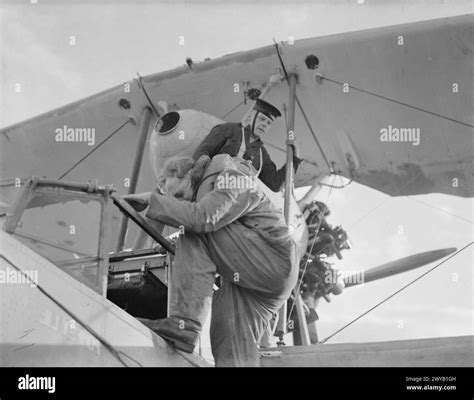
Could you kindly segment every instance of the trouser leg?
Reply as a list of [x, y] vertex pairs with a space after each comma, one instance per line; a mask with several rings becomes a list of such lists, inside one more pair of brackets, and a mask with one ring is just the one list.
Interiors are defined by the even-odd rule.
[[265, 330], [272, 315], [287, 298], [296, 281], [297, 271], [295, 265], [294, 246], [283, 252], [270, 246], [257, 235], [246, 229], [225, 227], [215, 234], [201, 235], [190, 233], [181, 236], [178, 242], [170, 286], [171, 293], [170, 306], [170, 316], [190, 319], [202, 327], [210, 307], [215, 271], [221, 274], [224, 282], [220, 290], [214, 295], [211, 325], [211, 345], [217, 366], [258, 366], [259, 362], [257, 344]]
[[211, 329], [211, 346], [217, 366], [259, 366], [258, 349], [257, 345], [267, 328], [272, 315], [277, 311], [289, 295], [296, 282], [297, 270], [295, 250], [294, 246], [288, 248], [288, 252], [283, 254], [272, 248], [257, 235], [252, 235], [252, 231], [246, 230], [233, 229], [227, 232], [227, 236], [219, 235], [208, 241], [210, 254], [217, 266], [217, 272], [223, 276], [223, 284], [220, 290], [214, 294], [212, 310]]
[[200, 235], [189, 232], [179, 237], [172, 269], [171, 274], [171, 281], [169, 286], [170, 294], [170, 316], [174, 316], [189, 319], [195, 322], [202, 328], [210, 309], [211, 304], [216, 267], [209, 255], [204, 238]]
[[265, 331], [272, 314], [270, 310], [262, 304], [246, 289], [225, 281], [220, 289], [214, 293], [213, 302], [210, 334], [212, 351], [216, 367], [259, 367], [259, 356], [257, 344]]
[[288, 242], [279, 246], [272, 246], [255, 231], [238, 224], [233, 224], [223, 228], [217, 232], [206, 235], [210, 258], [217, 267], [217, 271], [226, 280], [249, 290], [270, 306], [279, 305], [288, 298], [296, 283], [298, 272], [298, 268], [296, 256], [296, 244]]

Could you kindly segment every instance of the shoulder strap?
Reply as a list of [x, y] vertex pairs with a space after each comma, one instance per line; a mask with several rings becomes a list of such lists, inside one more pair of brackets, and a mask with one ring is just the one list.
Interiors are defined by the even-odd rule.
[[259, 176], [263, 166], [263, 160], [262, 149], [260, 146], [259, 151], [259, 168], [256, 175]]
[[238, 153], [236, 157], [243, 160], [243, 157], [246, 151], [246, 147], [245, 136], [244, 128], [245, 127], [241, 126], [241, 130], [242, 136], [241, 145]]

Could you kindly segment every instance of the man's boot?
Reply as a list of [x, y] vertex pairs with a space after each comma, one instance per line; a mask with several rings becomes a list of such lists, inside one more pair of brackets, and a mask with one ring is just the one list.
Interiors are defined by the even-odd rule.
[[189, 319], [174, 316], [166, 318], [155, 320], [136, 318], [160, 336], [169, 341], [178, 349], [192, 354], [196, 346], [201, 332], [201, 326], [196, 322]]

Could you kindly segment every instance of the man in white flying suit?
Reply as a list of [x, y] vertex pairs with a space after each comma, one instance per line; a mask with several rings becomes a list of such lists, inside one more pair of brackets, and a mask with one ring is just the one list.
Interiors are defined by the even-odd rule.
[[[193, 352], [212, 302], [211, 329], [211, 347], [217, 366], [259, 366], [259, 361], [257, 344], [266, 330], [271, 318], [288, 298], [296, 283], [298, 272], [298, 262], [295, 242], [291, 237], [283, 216], [273, 205], [264, 193], [252, 167], [243, 161], [236, 161], [226, 154], [220, 154], [211, 159], [201, 159], [196, 163], [191, 158], [179, 157], [167, 160], [157, 185], [165, 195], [156, 192], [123, 196], [138, 212], [147, 208], [147, 217], [171, 226], [184, 228], [184, 233], [178, 238], [170, 285], [170, 317], [158, 320], [142, 320], [147, 326], [182, 350]], [[222, 277], [222, 286], [213, 293], [216, 272]]]

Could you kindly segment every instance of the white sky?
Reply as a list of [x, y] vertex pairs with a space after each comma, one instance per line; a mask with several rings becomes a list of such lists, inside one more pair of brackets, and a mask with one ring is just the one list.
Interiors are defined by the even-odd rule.
[[[4, 2], [0, 15], [1, 81], [0, 126], [6, 126], [63, 105], [134, 78], [137, 72], [144, 75], [174, 68], [183, 64], [187, 56], [196, 61], [271, 44], [273, 39], [286, 41], [290, 35], [297, 39], [463, 14], [473, 13], [472, 1], [368, 1], [358, 6], [357, 1], [269, 2], [222, 3], [215, 1], [184, 4], [143, 1], [115, 2], [113, 6], [104, 1], [73, 2], [64, 5], [38, 0], [38, 4], [23, 2]], [[344, 260], [335, 265], [342, 269], [365, 269], [418, 252], [453, 246], [460, 248], [472, 240], [473, 200], [437, 194], [414, 197], [442, 210], [431, 208], [407, 197], [394, 198], [354, 183], [344, 190], [324, 189], [317, 195], [320, 200], [327, 202], [333, 213], [328, 222], [345, 227], [353, 243], [353, 249], [343, 253]], [[472, 248], [470, 248], [334, 338], [330, 343], [410, 339], [426, 337], [468, 335], [474, 334]], [[322, 339], [429, 268], [425, 267], [416, 271], [348, 290], [328, 304], [322, 304], [318, 311], [320, 317], [319, 332]], [[22, 83], [22, 94], [14, 93], [14, 83]], [[183, 34], [186, 46], [178, 46], [178, 38]], [[69, 46], [70, 36], [75, 36], [76, 45]], [[397, 234], [401, 224], [404, 234]]]

